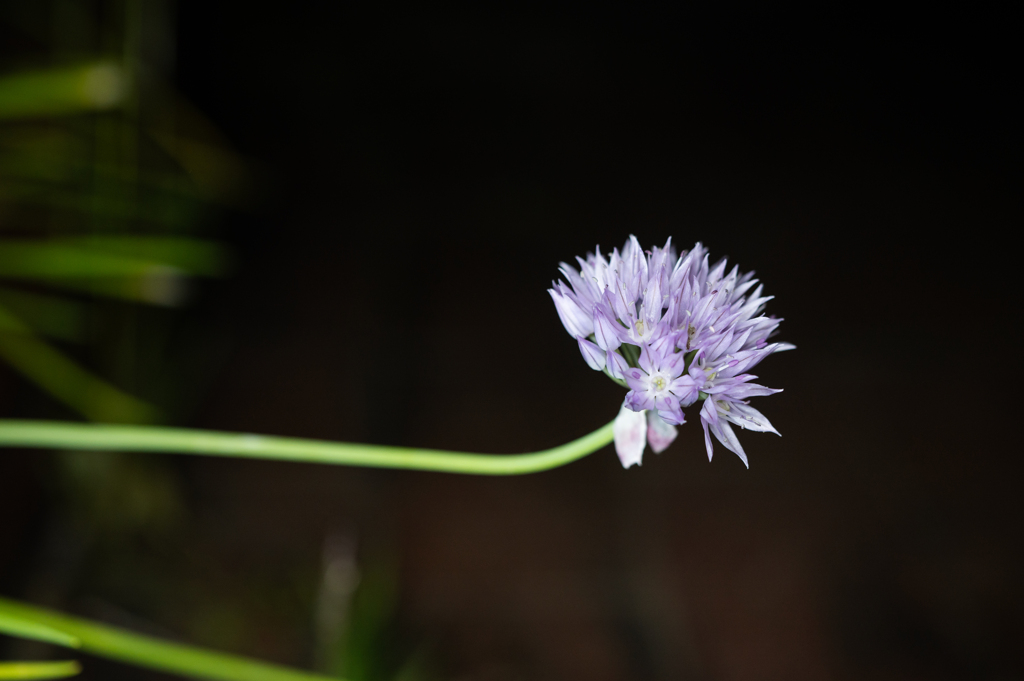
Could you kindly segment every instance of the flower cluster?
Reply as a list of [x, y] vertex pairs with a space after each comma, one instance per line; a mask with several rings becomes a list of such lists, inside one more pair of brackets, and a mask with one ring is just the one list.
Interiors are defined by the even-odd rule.
[[640, 463], [646, 443], [659, 453], [675, 439], [675, 427], [686, 421], [682, 409], [703, 401], [700, 412], [709, 460], [713, 452], [711, 434], [749, 465], [731, 425], [754, 431], [778, 433], [759, 411], [749, 406], [748, 398], [780, 392], [751, 382], [756, 377], [746, 372], [770, 354], [795, 347], [787, 343], [769, 343], [782, 319], [760, 315], [767, 300], [752, 273], [740, 273], [736, 267], [728, 271], [725, 259], [709, 266], [707, 251], [700, 243], [677, 255], [670, 241], [645, 253], [632, 235], [621, 251], [614, 250], [608, 258], [597, 252], [578, 259], [580, 270], [561, 262], [560, 271], [568, 283], [558, 280], [549, 291], [564, 327], [577, 341], [587, 364], [629, 389], [614, 428], [617, 453], [625, 467]]

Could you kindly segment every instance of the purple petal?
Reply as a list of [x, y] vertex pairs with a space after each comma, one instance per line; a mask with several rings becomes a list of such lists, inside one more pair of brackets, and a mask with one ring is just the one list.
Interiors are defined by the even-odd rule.
[[609, 313], [603, 304], [595, 307], [593, 318], [594, 335], [598, 346], [605, 350], [614, 350], [621, 345], [621, 341], [616, 332], [615, 326], [622, 328], [618, 323], [610, 318], [610, 311]]
[[659, 412], [671, 415], [670, 421], [676, 423], [682, 423], [682, 413], [679, 407], [679, 402], [677, 397], [669, 393], [660, 396], [656, 398], [656, 406]]
[[731, 405], [731, 410], [727, 416], [728, 420], [744, 429], [751, 430], [757, 432], [769, 432], [780, 435], [770, 422], [761, 412], [754, 408], [740, 402], [736, 402]]
[[646, 392], [648, 388], [648, 375], [638, 368], [629, 368], [623, 372], [625, 380], [632, 390]]
[[646, 442], [647, 420], [643, 411], [634, 411], [628, 408], [623, 404], [613, 426], [613, 432], [616, 452], [624, 468], [641, 464], [643, 452]]
[[605, 365], [605, 353], [593, 343], [581, 337], [577, 338], [580, 347], [581, 353], [589, 366], [593, 369], [598, 371], [603, 369]]
[[606, 357], [606, 366], [609, 372], [613, 377], [621, 380], [625, 380], [625, 373], [629, 368], [628, 364], [623, 357], [613, 350], [608, 350]]
[[556, 306], [556, 310], [563, 325], [570, 334], [577, 337], [581, 336], [585, 337], [593, 333], [592, 320], [566, 293], [549, 289], [550, 294]]
[[681, 405], [687, 407], [693, 404], [698, 398], [701, 385], [695, 382], [691, 375], [685, 375], [673, 381], [670, 388], [671, 392], [678, 397]]
[[638, 363], [641, 369], [643, 369], [648, 375], [654, 372], [651, 355], [647, 344], [643, 344], [641, 347], [641, 352], [638, 359]]
[[717, 410], [713, 404], [713, 399], [709, 397], [706, 399], [701, 411], [701, 420], [704, 432], [706, 448], [708, 453], [709, 461], [712, 461], [713, 451], [713, 447], [709, 431], [709, 426], [713, 423], [717, 423]]
[[738, 455], [749, 470], [749, 463], [742, 447], [729, 423], [724, 420], [720, 420], [717, 425], [712, 427], [712, 431], [725, 447]]
[[625, 402], [632, 410], [637, 411], [655, 409], [655, 400], [647, 390], [631, 390], [626, 394]]

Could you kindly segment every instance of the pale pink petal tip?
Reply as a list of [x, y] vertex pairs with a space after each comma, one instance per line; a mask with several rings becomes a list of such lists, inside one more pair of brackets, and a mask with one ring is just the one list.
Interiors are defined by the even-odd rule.
[[647, 440], [655, 454], [659, 454], [663, 451], [676, 439], [678, 432], [674, 426], [665, 422], [654, 410], [647, 412], [648, 425], [647, 430]]
[[624, 468], [628, 468], [633, 465], [640, 465], [646, 443], [648, 427], [645, 412], [632, 411], [623, 405], [614, 423], [613, 432], [616, 452]]

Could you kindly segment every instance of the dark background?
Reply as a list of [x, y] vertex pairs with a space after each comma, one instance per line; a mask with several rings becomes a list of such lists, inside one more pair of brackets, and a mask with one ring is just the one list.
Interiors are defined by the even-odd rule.
[[[683, 249], [698, 240], [763, 279], [784, 339], [799, 346], [758, 366], [763, 382], [786, 391], [756, 404], [785, 436], [742, 434], [751, 470], [723, 448], [707, 463], [699, 422], [687, 424], [670, 450], [624, 472], [610, 447], [564, 469], [510, 480], [163, 456], [179, 490], [180, 521], [171, 529], [95, 546], [83, 539], [56, 606], [290, 664], [313, 664], [312, 588], [328, 537], [352, 539], [362, 572], [375, 561], [393, 566], [397, 601], [391, 615], [393, 648], [420, 650], [439, 679], [1016, 679], [1024, 668], [1019, 426], [1020, 304], [1016, 243], [1021, 221], [1019, 18], [977, 10], [907, 15], [851, 7], [805, 12], [737, 6], [715, 11], [602, 5], [571, 9], [386, 7], [354, 9], [341, 3], [179, 1], [174, 81], [263, 177], [257, 208], [226, 214], [218, 229], [239, 263], [231, 280], [204, 285], [177, 323], [182, 344], [203, 349], [206, 385], [181, 426], [501, 453], [542, 449], [582, 435], [615, 416], [623, 391], [584, 363], [545, 293], [560, 261], [637, 236], [646, 248], [671, 238]], [[10, 454], [7, 474], [31, 481], [4, 511], [22, 557], [8, 561], [4, 593], [32, 599], [32, 574], [63, 561], [43, 539], [60, 511], [37, 454]], [[107, 678], [159, 678], [87, 658]], [[8, 413], [21, 415], [16, 397], [26, 386], [7, 389]]]

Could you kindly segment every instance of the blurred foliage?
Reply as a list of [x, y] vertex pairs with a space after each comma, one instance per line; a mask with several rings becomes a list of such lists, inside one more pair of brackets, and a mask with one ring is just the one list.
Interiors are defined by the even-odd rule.
[[0, 663], [0, 679], [51, 679], [71, 677], [77, 675], [82, 669], [77, 661], [62, 661], [60, 662], [28, 662]]
[[362, 568], [357, 564], [354, 533], [339, 533], [328, 537], [324, 547], [323, 566], [317, 600], [316, 649], [317, 667], [324, 673], [353, 681], [417, 681], [433, 678], [423, 650], [412, 645], [403, 634], [398, 619], [399, 585], [397, 561], [392, 557], [373, 555], [365, 559]]
[[[224, 206], [238, 207], [248, 201], [246, 163], [230, 150], [213, 126], [170, 86], [173, 40], [168, 5], [158, 1], [118, 0], [0, 3], [0, 359], [49, 399], [21, 399], [16, 407], [27, 416], [64, 417], [68, 410], [91, 421], [145, 423], [174, 420], [193, 391], [182, 384], [188, 375], [169, 355], [177, 308], [187, 303], [197, 278], [225, 276], [231, 266], [226, 248], [209, 236]], [[107, 568], [127, 558], [134, 542], [160, 543], [180, 532], [187, 511], [180, 478], [172, 462], [159, 458], [97, 452], [64, 454], [52, 458], [46, 480], [54, 497], [54, 515], [47, 522], [26, 590], [57, 606], [94, 576], [84, 571], [86, 553]], [[135, 576], [152, 590], [168, 586], [160, 569]]]
[[[0, 6], [0, 30], [16, 39], [0, 41], [0, 360], [60, 405], [33, 399], [34, 408], [19, 407], [30, 416], [63, 416], [66, 408], [91, 421], [143, 423], [166, 421], [181, 411], [181, 369], [165, 356], [171, 341], [173, 309], [187, 303], [194, 278], [224, 276], [230, 265], [225, 247], [206, 235], [215, 222], [219, 204], [235, 202], [244, 179], [242, 160], [210, 169], [201, 162], [182, 163], [178, 149], [191, 144], [217, 150], [216, 158], [234, 158], [210, 124], [176, 93], [168, 81], [169, 23], [152, 9], [161, 3], [115, 0], [92, 2], [54, 0], [35, 3], [8, 3]], [[62, 454], [51, 459], [47, 481], [55, 497], [55, 517], [48, 523], [28, 589], [57, 605], [90, 576], [79, 573], [86, 554], [115, 563], [129, 554], [132, 541], [160, 542], [180, 530], [186, 507], [177, 470], [167, 460], [99, 452]], [[159, 585], [159, 572], [138, 575]], [[227, 179], [210, 179], [226, 166]]]
[[[231, 151], [214, 126], [170, 86], [174, 44], [170, 5], [160, 0], [51, 0], [0, 5], [0, 30], [19, 37], [6, 50], [0, 38], [0, 360], [64, 407], [92, 421], [146, 423], [175, 420], [183, 372], [166, 358], [176, 309], [187, 303], [197, 278], [222, 277], [231, 271], [230, 253], [209, 235], [223, 209], [250, 209], [257, 194], [251, 164]], [[288, 657], [301, 648], [312, 652], [321, 671], [356, 681], [415, 681], [429, 677], [423, 659], [398, 626], [396, 562], [373, 559], [357, 570], [354, 545], [328, 538], [322, 572], [300, 569], [302, 577], [252, 565], [245, 576], [221, 574], [192, 533], [184, 490], [173, 464], [162, 457], [141, 457], [110, 452], [65, 452], [51, 459], [55, 474], [46, 477], [60, 512], [50, 523], [27, 591], [56, 606], [84, 588], [96, 614], [111, 621], [146, 627], [147, 612], [171, 622], [196, 641], [240, 652], [257, 645], [264, 654]], [[267, 628], [291, 632], [296, 641], [278, 635], [278, 652], [267, 649]], [[28, 416], [50, 416], [57, 406], [41, 403]]]
[[[174, 309], [188, 302], [195, 278], [224, 276], [231, 266], [226, 248], [208, 236], [223, 205], [238, 205], [245, 200], [246, 163], [230, 151], [214, 127], [169, 85], [174, 43], [168, 5], [138, 0], [54, 0], [36, 3], [5, 3], [0, 11], [0, 89], [0, 360], [60, 405], [34, 400], [26, 416], [63, 416], [65, 408], [92, 421], [146, 423], [174, 420], [188, 394], [180, 367], [166, 355], [172, 340]], [[129, 538], [159, 541], [180, 528], [186, 509], [176, 468], [166, 460], [100, 452], [57, 455], [48, 481], [61, 513], [43, 543], [60, 543], [65, 557], [88, 551], [123, 555]], [[30, 588], [57, 595], [74, 589], [71, 570], [39, 570]]]
[[[169, 62], [165, 52], [173, 45], [166, 17], [139, 0], [81, 3], [56, 1], [25, 8], [24, 3], [7, 7], [2, 19], [37, 49], [32, 63], [0, 76], [0, 357], [38, 387], [86, 418], [99, 421], [150, 422], [166, 419], [159, 408], [138, 396], [129, 355], [112, 358], [97, 346], [133, 346], [152, 342], [132, 306], [112, 305], [108, 300], [176, 308], [188, 300], [190, 278], [222, 276], [230, 266], [223, 246], [201, 236], [217, 204], [238, 205], [246, 201], [247, 165], [225, 146], [213, 127], [172, 89], [164, 72]], [[14, 54], [7, 61], [26, 62], [25, 54]]]

